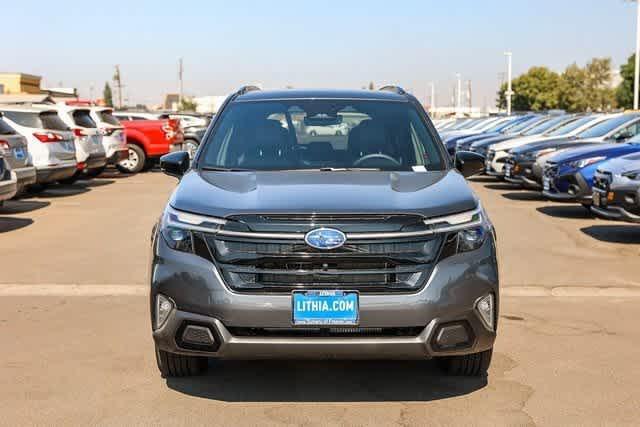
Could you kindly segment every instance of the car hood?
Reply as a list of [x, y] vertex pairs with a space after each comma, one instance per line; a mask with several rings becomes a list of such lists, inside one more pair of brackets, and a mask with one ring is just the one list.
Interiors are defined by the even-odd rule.
[[[553, 156], [548, 160], [558, 163], [567, 163], [592, 157], [616, 155], [614, 154], [619, 151], [621, 156], [627, 153], [626, 148], [631, 144], [609, 143], [600, 143], [598, 144], [590, 144], [572, 149], [562, 151]], [[640, 150], [640, 145], [637, 146]]]
[[511, 154], [519, 155], [542, 150], [549, 148], [556, 148], [565, 145], [570, 145], [576, 142], [576, 141], [570, 138], [554, 138], [556, 139], [540, 141], [537, 140], [522, 146], [516, 147], [511, 150]]
[[543, 141], [555, 138], [541, 135], [535, 135], [533, 136], [525, 136], [508, 140], [494, 145], [490, 148], [496, 151], [502, 151], [507, 150], [518, 147], [528, 144]]
[[635, 153], [625, 156], [616, 158], [609, 160], [601, 165], [598, 169], [604, 171], [620, 174], [627, 172], [640, 170], [640, 153]]
[[275, 214], [301, 213], [310, 214], [369, 214], [394, 213], [417, 214], [429, 217], [451, 214], [473, 209], [477, 206], [477, 198], [462, 176], [455, 170], [422, 173], [404, 172], [370, 172], [362, 171], [340, 172], [301, 171], [247, 172], [216, 172], [190, 171], [183, 178], [171, 197], [169, 204], [176, 209], [199, 214], [221, 217], [239, 214], [266, 213]]

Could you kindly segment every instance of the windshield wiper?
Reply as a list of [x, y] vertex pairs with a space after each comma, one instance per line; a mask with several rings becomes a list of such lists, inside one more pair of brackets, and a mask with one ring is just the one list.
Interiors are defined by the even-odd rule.
[[319, 171], [326, 172], [332, 172], [353, 171], [380, 171], [383, 169], [377, 168], [353, 168], [341, 167], [343, 168], [337, 167], [323, 167], [318, 169]]
[[211, 171], [232, 172], [245, 172], [254, 171], [250, 169], [234, 168], [213, 167], [208, 167], [204, 166], [206, 167], [201, 167], [200, 170], [207, 171]]

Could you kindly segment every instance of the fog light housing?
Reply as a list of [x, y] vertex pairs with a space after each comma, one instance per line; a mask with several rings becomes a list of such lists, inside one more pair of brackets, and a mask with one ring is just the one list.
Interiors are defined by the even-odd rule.
[[174, 303], [168, 298], [160, 294], [156, 295], [156, 305], [155, 328], [158, 329], [163, 326], [170, 314], [174, 307]]
[[435, 350], [440, 351], [446, 351], [457, 350], [471, 347], [474, 340], [474, 335], [470, 326], [466, 321], [459, 321], [440, 325], [437, 329], [432, 340], [432, 344]]
[[489, 294], [479, 299], [476, 303], [476, 310], [485, 327], [490, 331], [494, 331], [495, 324], [495, 320], [494, 311], [495, 313], [494, 294]]

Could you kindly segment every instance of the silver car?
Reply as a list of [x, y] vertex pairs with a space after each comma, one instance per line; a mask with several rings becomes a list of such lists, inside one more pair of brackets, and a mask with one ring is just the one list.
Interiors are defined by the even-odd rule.
[[47, 184], [68, 178], [74, 175], [77, 169], [76, 153], [73, 138], [73, 133], [69, 128], [60, 118], [56, 110], [50, 107], [44, 106], [0, 105], [0, 109], [6, 122], [27, 140], [29, 153], [36, 170], [36, 183], [41, 184]]
[[2, 113], [0, 113], [0, 153], [2, 153], [9, 167], [16, 175], [17, 179], [18, 193], [22, 192], [26, 186], [36, 182], [36, 170], [32, 162], [28, 149], [27, 139], [15, 131], [2, 117]]
[[16, 177], [15, 172], [11, 171], [5, 161], [4, 157], [0, 153], [0, 207], [5, 201], [14, 197], [17, 191], [17, 181]]

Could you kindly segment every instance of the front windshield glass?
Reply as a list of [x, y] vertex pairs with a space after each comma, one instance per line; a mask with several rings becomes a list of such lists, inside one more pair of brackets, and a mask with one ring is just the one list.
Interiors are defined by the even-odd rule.
[[637, 116], [621, 115], [622, 116], [617, 116], [602, 122], [597, 125], [578, 134], [578, 138], [596, 138], [605, 136], [619, 127], [623, 125]]
[[529, 128], [533, 125], [547, 119], [539, 116], [535, 116], [518, 122], [514, 125], [505, 129], [505, 133], [512, 134], [517, 134]]
[[279, 170], [348, 168], [405, 171], [443, 170], [446, 166], [442, 153], [420, 114], [410, 103], [402, 102], [326, 99], [290, 99], [292, 100], [235, 102], [224, 112], [215, 130], [209, 137], [198, 165], [202, 168], [212, 168], [252, 170]]
[[564, 125], [559, 127], [555, 130], [547, 133], [546, 135], [551, 136], [559, 136], [568, 134], [585, 125], [590, 122], [594, 121], [595, 117], [591, 116], [587, 116], [568, 123]]
[[546, 121], [538, 125], [523, 133], [524, 136], [529, 136], [542, 134], [548, 131], [553, 130], [558, 126], [563, 123], [567, 121], [567, 117], [561, 117], [557, 117]]

